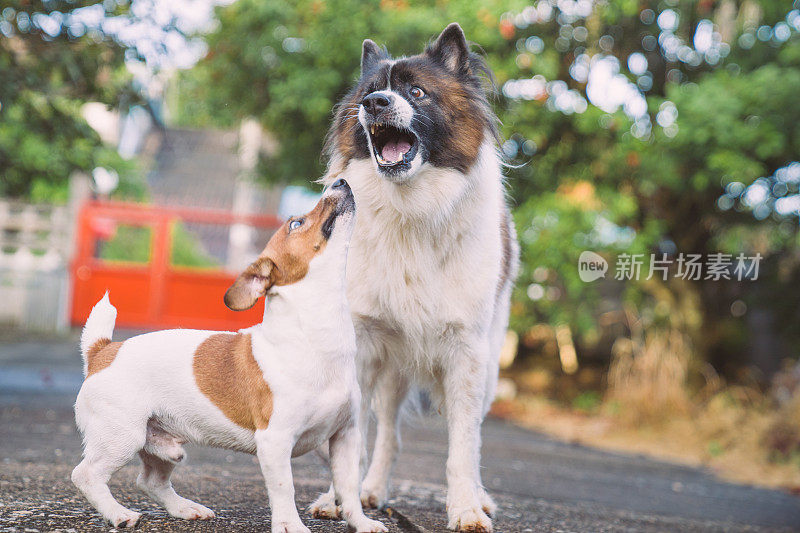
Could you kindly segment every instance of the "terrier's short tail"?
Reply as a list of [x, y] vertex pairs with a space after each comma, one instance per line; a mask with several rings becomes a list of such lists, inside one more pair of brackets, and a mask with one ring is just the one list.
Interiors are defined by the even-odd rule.
[[90, 351], [97, 352], [99, 347], [98, 343], [104, 345], [111, 342], [117, 314], [117, 310], [110, 304], [108, 291], [106, 292], [102, 299], [94, 306], [86, 322], [81, 337], [80, 345], [83, 362], [84, 377], [88, 372], [88, 367]]

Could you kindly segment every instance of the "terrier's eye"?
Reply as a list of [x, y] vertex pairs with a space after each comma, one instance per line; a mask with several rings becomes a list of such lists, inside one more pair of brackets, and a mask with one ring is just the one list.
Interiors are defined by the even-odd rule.
[[424, 96], [425, 96], [425, 92], [420, 88], [415, 86], [410, 88], [410, 92], [411, 96], [415, 98], [420, 98]]
[[295, 219], [291, 221], [290, 220], [288, 227], [289, 231], [295, 230], [296, 229], [303, 225], [304, 220], [302, 219]]

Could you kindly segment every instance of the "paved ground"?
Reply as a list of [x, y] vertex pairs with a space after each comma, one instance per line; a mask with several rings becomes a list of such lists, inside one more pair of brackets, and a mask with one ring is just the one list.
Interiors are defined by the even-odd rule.
[[[484, 426], [483, 477], [500, 507], [495, 530], [505, 532], [568, 531], [800, 531], [800, 499], [789, 494], [724, 483], [701, 471], [633, 456], [609, 453], [564, 443], [490, 419]], [[80, 456], [80, 442], [72, 418], [71, 405], [82, 378], [75, 340], [19, 341], [0, 338], [0, 531], [94, 531], [109, 530], [72, 486], [68, 475]], [[124, 504], [146, 512], [139, 531], [265, 531], [269, 526], [266, 494], [254, 457], [220, 450], [190, 448], [188, 462], [177, 469], [173, 477], [177, 492], [213, 508], [219, 517], [209, 522], [193, 523], [172, 519], [132, 487], [139, 466], [131, 463], [112, 479], [112, 490]], [[440, 420], [432, 419], [404, 428], [404, 449], [396, 470], [394, 496], [389, 513], [371, 513], [397, 532], [444, 531], [444, 472], [446, 437]], [[305, 507], [327, 484], [327, 472], [317, 458], [309, 456], [294, 460], [298, 505]], [[346, 531], [344, 523], [303, 519], [315, 531]]]

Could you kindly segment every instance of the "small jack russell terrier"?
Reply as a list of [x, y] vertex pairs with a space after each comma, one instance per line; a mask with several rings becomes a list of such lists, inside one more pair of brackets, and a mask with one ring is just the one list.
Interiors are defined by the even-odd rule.
[[193, 330], [167, 330], [145, 334], [120, 342], [111, 342], [117, 312], [105, 295], [90, 313], [81, 338], [85, 380], [75, 403], [76, 423], [84, 438], [84, 459], [72, 472], [72, 481], [103, 517], [116, 527], [133, 527], [142, 516], [116, 502], [108, 487], [109, 477], [138, 453], [143, 464], [137, 485], [176, 518], [208, 520], [214, 517], [212, 510], [176, 494], [170, 482], [171, 471], [185, 456], [182, 444], [189, 442], [257, 454], [272, 507], [272, 533], [311, 533], [301, 522], [295, 503], [290, 460], [328, 442], [334, 486], [349, 526], [359, 532], [386, 532], [385, 526], [364, 516], [359, 496], [359, 456], [361, 447], [358, 414], [360, 396], [355, 367], [355, 336], [345, 290], [345, 266], [355, 215], [355, 203], [348, 183], [338, 179], [309, 214], [289, 220], [275, 233], [258, 259], [243, 272], [225, 294], [225, 305], [236, 311], [252, 307], [260, 296], [269, 295], [262, 323], [237, 333]]

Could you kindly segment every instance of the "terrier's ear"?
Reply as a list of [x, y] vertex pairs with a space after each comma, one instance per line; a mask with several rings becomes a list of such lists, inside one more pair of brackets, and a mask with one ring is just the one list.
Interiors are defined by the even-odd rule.
[[245, 269], [243, 272], [226, 292], [224, 298], [225, 305], [230, 309], [236, 311], [242, 311], [250, 308], [255, 304], [259, 297], [264, 296], [269, 289], [273, 284], [273, 275], [274, 263], [269, 259], [265, 257], [260, 257]]
[[458, 23], [452, 23], [447, 26], [433, 43], [425, 50], [428, 55], [442, 64], [450, 71], [457, 72], [462, 70], [466, 71], [469, 67], [469, 50], [465, 35], [462, 29]]
[[361, 69], [361, 75], [363, 76], [371, 70], [382, 60], [388, 58], [387, 52], [379, 47], [375, 42], [369, 39], [364, 39], [362, 46]]

